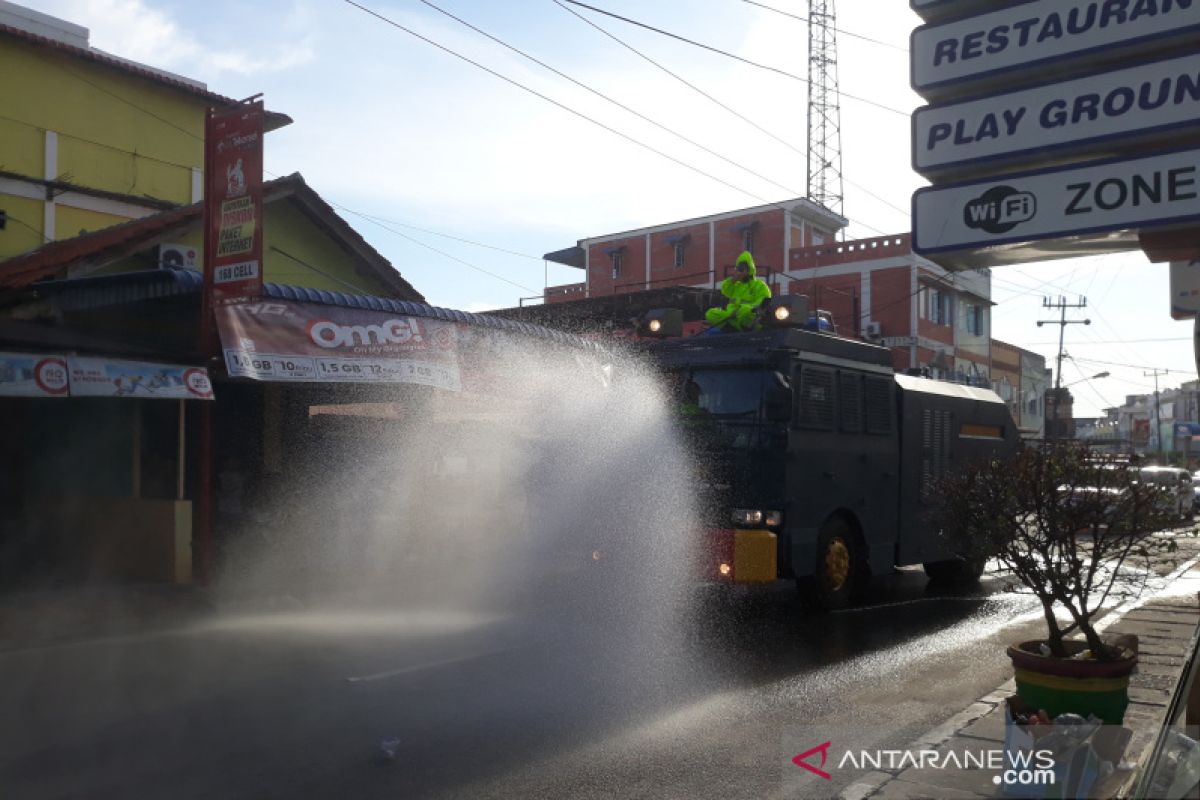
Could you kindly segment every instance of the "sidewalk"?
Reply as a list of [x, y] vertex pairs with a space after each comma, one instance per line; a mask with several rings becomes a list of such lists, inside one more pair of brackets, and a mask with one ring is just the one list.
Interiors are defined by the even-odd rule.
[[0, 652], [59, 643], [80, 639], [138, 633], [175, 627], [208, 617], [213, 611], [207, 591], [199, 586], [162, 584], [105, 584], [17, 593], [0, 596]]
[[[1192, 563], [1160, 593], [1115, 610], [1100, 622], [1106, 636], [1135, 633], [1139, 638], [1139, 662], [1130, 684], [1130, 703], [1123, 724], [1133, 732], [1124, 756], [1124, 767], [1104, 782], [1105, 795], [1122, 796], [1129, 791], [1164, 722], [1168, 704], [1196, 636], [1200, 633], [1200, 563]], [[892, 772], [872, 772], [842, 791], [843, 800], [875, 798], [882, 800], [906, 800], [918, 798], [976, 798], [1001, 796], [993, 782], [993, 773], [981, 770], [928, 770], [909, 769]], [[944, 752], [1003, 747], [1005, 736], [1004, 700], [1015, 692], [1015, 682], [1011, 679], [909, 745], [910, 749]]]

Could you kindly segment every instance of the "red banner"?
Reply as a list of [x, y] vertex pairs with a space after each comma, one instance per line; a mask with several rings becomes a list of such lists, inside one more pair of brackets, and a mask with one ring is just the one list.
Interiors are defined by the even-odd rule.
[[266, 301], [216, 309], [216, 317], [229, 376], [284, 382], [372, 383], [413, 383], [457, 391], [461, 390], [458, 350], [460, 327], [452, 322], [355, 309], [286, 302]]
[[205, 291], [208, 307], [245, 302], [262, 295], [262, 247], [263, 225], [262, 180], [264, 107], [260, 100], [230, 109], [210, 110], [206, 120], [206, 137], [204, 218], [205, 222], [204, 273]]

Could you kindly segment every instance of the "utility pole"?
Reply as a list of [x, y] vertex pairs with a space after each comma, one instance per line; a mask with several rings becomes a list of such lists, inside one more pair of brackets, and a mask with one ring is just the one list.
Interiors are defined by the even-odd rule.
[[1086, 308], [1087, 304], [1086, 297], [1082, 297], [1075, 303], [1067, 303], [1066, 298], [1061, 296], [1053, 304], [1048, 296], [1043, 298], [1043, 309], [1058, 309], [1061, 317], [1057, 320], [1037, 320], [1037, 326], [1041, 327], [1045, 324], [1060, 324], [1060, 334], [1057, 357], [1054, 394], [1055, 398], [1054, 431], [1054, 439], [1060, 438], [1060, 428], [1059, 423], [1062, 400], [1061, 391], [1061, 382], [1062, 362], [1064, 355], [1064, 336], [1066, 326], [1070, 324], [1081, 324], [1090, 325], [1090, 319], [1078, 320], [1067, 320], [1066, 315], [1067, 308], [1076, 309]]
[[1161, 430], [1161, 420], [1159, 398], [1158, 377], [1167, 375], [1171, 370], [1154, 368], [1151, 372], [1143, 372], [1144, 377], [1153, 377], [1155, 384], [1154, 400], [1155, 432], [1155, 438], [1158, 445], [1157, 449], [1159, 454], [1163, 453]]

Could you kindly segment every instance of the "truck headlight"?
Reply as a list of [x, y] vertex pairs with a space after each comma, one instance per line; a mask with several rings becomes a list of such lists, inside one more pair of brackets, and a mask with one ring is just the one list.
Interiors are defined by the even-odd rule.
[[758, 525], [762, 523], [763, 519], [763, 513], [761, 510], [739, 509], [734, 509], [732, 515], [733, 523], [743, 525]]
[[781, 526], [782, 522], [782, 512], [778, 511], [766, 511], [764, 514], [764, 524], [769, 528], [776, 528]]

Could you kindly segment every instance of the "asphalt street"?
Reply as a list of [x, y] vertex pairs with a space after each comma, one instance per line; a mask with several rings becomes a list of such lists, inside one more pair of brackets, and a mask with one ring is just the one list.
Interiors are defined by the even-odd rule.
[[507, 797], [782, 797], [794, 748], [831, 730], [854, 730], [864, 746], [902, 746], [994, 688], [1012, 674], [1003, 646], [1040, 633], [1040, 606], [994, 577], [958, 593], [931, 588], [920, 570], [905, 570], [875, 585], [863, 607], [823, 616], [807, 611], [788, 587], [696, 596], [679, 617], [620, 607], [565, 603], [520, 613], [490, 607], [232, 609], [171, 630], [72, 641], [0, 652], [0, 786], [14, 798]]

